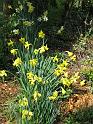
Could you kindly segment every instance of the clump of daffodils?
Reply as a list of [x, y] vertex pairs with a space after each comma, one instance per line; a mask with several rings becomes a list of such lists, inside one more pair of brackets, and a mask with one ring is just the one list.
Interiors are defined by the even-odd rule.
[[34, 53], [36, 56], [39, 52], [41, 54], [49, 50], [50, 49], [46, 46], [48, 45], [42, 45], [39, 49], [35, 49], [34, 52]]
[[67, 60], [65, 60], [60, 64], [56, 66], [58, 67], [54, 70], [54, 74], [57, 76], [59, 76], [63, 74], [68, 68], [67, 68], [69, 64]]

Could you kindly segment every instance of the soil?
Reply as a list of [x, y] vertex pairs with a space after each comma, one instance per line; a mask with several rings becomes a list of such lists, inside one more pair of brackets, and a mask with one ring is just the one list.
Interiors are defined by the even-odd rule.
[[9, 82], [3, 82], [5, 83], [0, 82], [0, 124], [8, 124], [8, 121], [5, 113], [4, 112], [7, 106], [7, 101], [9, 101], [9, 100], [14, 98], [18, 93], [19, 92], [19, 88], [18, 84], [13, 83], [12, 81], [7, 81]]

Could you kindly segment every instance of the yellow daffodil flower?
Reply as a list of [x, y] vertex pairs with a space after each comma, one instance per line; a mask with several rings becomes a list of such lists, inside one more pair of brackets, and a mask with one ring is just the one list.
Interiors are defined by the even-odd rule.
[[32, 72], [28, 72], [27, 75], [28, 80], [30, 78], [32, 78], [33, 74]]
[[34, 100], [37, 101], [38, 98], [42, 96], [41, 95], [38, 91], [35, 91], [33, 95]]
[[30, 84], [33, 85], [34, 85], [36, 81], [41, 82], [42, 81], [41, 77], [37, 77], [39, 76], [33, 74], [32, 72], [28, 72], [27, 75], [27, 79], [28, 79]]
[[42, 82], [42, 78], [41, 77], [37, 77], [37, 80], [40, 84]]
[[23, 24], [24, 26], [28, 26], [28, 27], [32, 25], [34, 23], [29, 21], [24, 21]]
[[69, 51], [65, 51], [67, 52], [69, 57], [70, 57], [74, 54], [73, 53]]
[[66, 72], [63, 72], [67, 70], [68, 63], [65, 59], [62, 64], [57, 65], [57, 67], [54, 71], [54, 73], [56, 76], [60, 76], [62, 74]]
[[28, 110], [22, 110], [22, 119], [25, 119], [26, 118], [28, 114]]
[[67, 60], [63, 60], [63, 61], [62, 65], [66, 67], [69, 65], [67, 64], [69, 64]]
[[27, 119], [30, 120], [32, 118], [33, 114], [34, 113], [30, 111], [29, 113], [28, 111]]
[[80, 85], [83, 86], [85, 85], [85, 80], [84, 80], [80, 82]]
[[16, 67], [22, 64], [21, 58], [18, 57], [17, 60], [16, 58], [13, 64], [13, 66], [17, 66]]
[[47, 47], [47, 43], [45, 47], [44, 45], [44, 48], [46, 51], [50, 48]]
[[26, 97], [25, 97], [21, 100], [19, 100], [19, 105], [24, 107], [27, 106], [28, 106], [28, 101]]
[[70, 57], [71, 60], [76, 61], [76, 55], [72, 55], [74, 56]]
[[27, 1], [28, 11], [30, 13], [32, 13], [34, 10], [34, 6], [33, 8], [32, 3], [28, 2]]
[[11, 52], [11, 54], [16, 55], [18, 50], [19, 49], [13, 49], [9, 52]]
[[21, 4], [20, 3], [19, 8], [22, 12], [23, 8], [23, 5]]
[[39, 51], [38, 49], [35, 49], [34, 52], [35, 55], [37, 55]]
[[39, 47], [39, 52], [42, 53], [43, 53], [49, 49], [46, 44], [46, 46], [43, 45], [43, 47], [42, 45], [40, 49]]
[[28, 50], [30, 49], [28, 48], [32, 45], [29, 43], [28, 43], [28, 41], [24, 43], [25, 48]]
[[62, 95], [65, 95], [66, 93], [66, 91], [63, 87], [62, 89]]
[[55, 68], [54, 73], [56, 76], [60, 76], [62, 73], [62, 71], [58, 69], [56, 69]]
[[21, 37], [21, 39], [19, 39], [20, 42], [24, 44], [25, 42], [25, 38]]
[[22, 111], [22, 119], [28, 118], [26, 119], [29, 120], [30, 120], [33, 115], [33, 112], [29, 111], [25, 109], [23, 110]]
[[62, 84], [69, 87], [72, 83], [70, 80], [71, 79], [65, 78], [62, 77], [60, 81]]
[[4, 77], [5, 76], [6, 78], [7, 74], [5, 70], [0, 70], [0, 77]]
[[9, 43], [8, 41], [8, 46], [13, 46], [14, 43], [11, 39]]
[[52, 96], [47, 97], [50, 99], [48, 100], [53, 100], [53, 101], [57, 99], [58, 95], [58, 91], [54, 91], [52, 95]]
[[57, 54], [55, 57], [51, 57], [53, 60], [53, 62], [58, 62]]
[[45, 36], [45, 32], [44, 34], [42, 30], [38, 33], [38, 37], [43, 39]]
[[33, 68], [34, 67], [36, 66], [38, 62], [37, 59], [33, 59], [29, 61]]
[[68, 72], [64, 72], [64, 75], [67, 79], [68, 75]]
[[41, 48], [39, 48], [40, 53], [44, 53], [45, 51], [45, 49], [43, 45]]

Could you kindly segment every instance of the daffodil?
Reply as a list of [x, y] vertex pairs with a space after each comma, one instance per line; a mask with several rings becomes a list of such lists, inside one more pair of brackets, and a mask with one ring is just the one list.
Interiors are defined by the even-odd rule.
[[66, 69], [67, 70], [68, 63], [65, 59], [61, 64], [57, 65], [57, 67], [54, 71], [54, 73], [56, 76], [60, 76], [61, 74], [65, 73]]
[[34, 10], [34, 6], [33, 8], [32, 3], [28, 2], [27, 1], [28, 11], [30, 13], [32, 13]]
[[47, 22], [48, 20], [48, 16], [47, 18], [48, 12], [49, 11], [46, 11], [44, 12], [42, 17], [43, 21]]
[[11, 52], [11, 54], [16, 55], [18, 50], [19, 49], [13, 49], [9, 52]]
[[60, 76], [62, 74], [62, 70], [56, 69], [55, 68], [54, 73], [56, 76]]
[[76, 82], [80, 77], [79, 72], [77, 72], [70, 78], [71, 82]]
[[83, 86], [85, 85], [85, 80], [81, 80], [83, 81], [80, 81], [80, 85]]
[[76, 55], [72, 55], [74, 56], [70, 57], [71, 60], [76, 61]]
[[22, 62], [21, 58], [18, 57], [17, 60], [16, 58], [13, 64], [13, 66], [16, 66], [17, 67], [22, 64]]
[[63, 87], [62, 89], [62, 95], [65, 95], [66, 93], [66, 91]]
[[22, 119], [25, 119], [26, 118], [28, 114], [28, 110], [22, 110]]
[[45, 49], [43, 45], [41, 48], [39, 48], [40, 53], [44, 53], [45, 51]]
[[24, 44], [25, 42], [25, 38], [21, 37], [19, 40], [20, 42]]
[[38, 62], [37, 59], [33, 59], [29, 61], [33, 68], [34, 67], [36, 66]]
[[46, 46], [43, 45], [43, 47], [42, 45], [40, 49], [39, 47], [39, 52], [42, 53], [43, 53], [49, 49], [46, 44]]
[[33, 114], [33, 112], [29, 111], [27, 117], [28, 121], [29, 120], [32, 118]]
[[8, 46], [13, 46], [14, 43], [11, 39], [9, 43], [8, 41]]
[[65, 78], [62, 77], [60, 81], [62, 84], [69, 87], [72, 83], [70, 80], [71, 79]]
[[24, 107], [27, 106], [28, 106], [28, 101], [26, 97], [25, 97], [21, 100], [19, 100], [19, 105]]
[[28, 41], [24, 43], [25, 48], [28, 50], [30, 49], [28, 48], [32, 45], [29, 43], [28, 43]]
[[39, 51], [38, 49], [35, 49], [34, 52], [35, 55], [37, 55]]
[[38, 34], [38, 37], [43, 39], [45, 37], [45, 33], [41, 30]]
[[73, 52], [67, 51], [65, 52], [67, 52], [69, 57], [71, 57], [73, 54]]
[[18, 34], [19, 34], [19, 29], [14, 29], [13, 32], [15, 35]]
[[20, 3], [19, 8], [22, 12], [23, 8], [23, 5], [21, 4]]
[[32, 72], [28, 72], [27, 75], [27, 79], [28, 79], [30, 84], [33, 85], [34, 85], [37, 80], [38, 82], [38, 78], [36, 74], [35, 76]]
[[0, 70], [0, 77], [4, 77], [5, 76], [6, 78], [7, 74], [5, 70]]
[[36, 79], [34, 79], [34, 74], [32, 72], [28, 72], [27, 75], [27, 79], [28, 79], [30, 84], [33, 85], [35, 84]]
[[44, 48], [46, 51], [50, 48], [47, 47], [47, 43], [45, 47], [44, 45]]
[[41, 77], [37, 77], [37, 80], [40, 84], [42, 82], [42, 78]]
[[32, 25], [34, 22], [27, 21], [23, 21], [23, 25], [25, 26], [29, 26], [28, 27]]
[[32, 118], [33, 114], [33, 112], [27, 110], [27, 109], [23, 109], [25, 110], [22, 110], [22, 119], [26, 119], [26, 117], [28, 121], [29, 120]]
[[33, 77], [33, 73], [32, 72], [28, 72], [27, 74], [27, 78], [30, 79]]
[[33, 95], [34, 100], [37, 101], [38, 98], [42, 96], [41, 95], [38, 91], [35, 91]]
[[53, 101], [57, 99], [58, 95], [58, 91], [54, 91], [52, 95], [52, 96], [47, 97], [50, 99], [48, 100], [53, 100]]
[[63, 61], [62, 65], [66, 67], [69, 65], [67, 64], [69, 64], [67, 60], [63, 60]]
[[58, 62], [57, 54], [55, 57], [51, 57], [53, 60], [53, 62]]
[[67, 79], [68, 75], [68, 72], [64, 72], [64, 75]]

